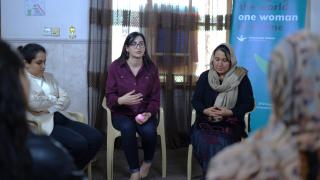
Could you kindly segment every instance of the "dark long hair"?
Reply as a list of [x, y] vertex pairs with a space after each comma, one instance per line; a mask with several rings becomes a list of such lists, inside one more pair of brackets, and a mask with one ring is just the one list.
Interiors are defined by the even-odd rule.
[[0, 152], [0, 179], [26, 179], [30, 178], [29, 174], [31, 169], [31, 163], [29, 151], [27, 150], [26, 143], [28, 132], [28, 125], [26, 119], [26, 111], [27, 101], [21, 81], [20, 76], [24, 74], [24, 64], [17, 54], [11, 50], [9, 46], [4, 42], [0, 40], [0, 145], [1, 143]]
[[31, 44], [28, 44], [24, 46], [19, 46], [18, 49], [26, 62], [29, 64], [31, 63], [34, 58], [35, 60], [35, 58], [37, 54], [37, 53], [42, 52], [46, 53], [46, 51], [44, 47], [38, 44], [33, 43], [29, 43]]
[[[129, 57], [129, 55], [127, 51], [126, 52], [126, 48], [130, 46], [130, 45], [134, 40], [135, 38], [139, 36], [143, 39], [145, 46], [146, 47], [147, 47], [146, 41], [144, 35], [142, 33], [136, 32], [132, 32], [127, 36], [125, 41], [123, 45], [122, 51], [120, 57], [116, 60], [123, 60], [123, 61], [128, 59]], [[145, 52], [143, 56], [143, 66], [144, 64], [147, 68], [153, 63], [148, 53], [147, 48], [146, 49], [145, 47]]]

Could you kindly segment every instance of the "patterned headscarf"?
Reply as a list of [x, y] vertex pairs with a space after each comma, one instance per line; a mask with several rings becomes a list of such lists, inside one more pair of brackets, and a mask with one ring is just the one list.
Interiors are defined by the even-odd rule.
[[269, 82], [274, 109], [275, 121], [281, 121], [286, 124], [298, 141], [299, 149], [304, 150], [312, 150], [320, 148], [320, 42], [319, 37], [306, 32], [302, 32], [283, 41], [275, 50], [271, 58], [269, 69]]
[[320, 151], [320, 38], [308, 32], [302, 31], [282, 41], [275, 49], [272, 55], [269, 65], [269, 84], [273, 106], [272, 114], [268, 126], [264, 129], [257, 132], [247, 140], [229, 147], [217, 155], [210, 163], [207, 177], [209, 180], [220, 179], [297, 179], [306, 178], [304, 173], [305, 157], [306, 152], [313, 152]]

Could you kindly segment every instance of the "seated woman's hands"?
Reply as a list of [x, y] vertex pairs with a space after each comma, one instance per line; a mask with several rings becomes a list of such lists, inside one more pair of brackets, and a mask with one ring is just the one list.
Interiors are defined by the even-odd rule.
[[133, 105], [138, 104], [143, 100], [142, 96], [144, 96], [140, 93], [135, 93], [135, 90], [133, 90], [129, 92], [118, 98], [118, 104], [121, 105]]
[[151, 117], [151, 113], [149, 112], [143, 112], [145, 113], [138, 114], [135, 119], [136, 122], [141, 125], [142, 124], [143, 124]]
[[210, 117], [214, 117], [212, 118], [219, 120], [223, 119], [223, 117], [233, 116], [233, 112], [229, 109], [222, 107], [221, 108], [215, 107], [210, 107], [205, 109], [204, 108], [203, 113], [206, 115]]

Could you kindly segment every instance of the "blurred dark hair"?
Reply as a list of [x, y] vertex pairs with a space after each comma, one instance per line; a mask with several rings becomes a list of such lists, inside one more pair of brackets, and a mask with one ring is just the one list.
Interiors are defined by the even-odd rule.
[[42, 52], [46, 53], [46, 51], [44, 47], [38, 44], [33, 43], [29, 43], [31, 44], [28, 44], [24, 46], [19, 46], [18, 49], [21, 54], [26, 62], [30, 64], [35, 57], [36, 57], [37, 53]]
[[[134, 40], [135, 38], [139, 36], [143, 39], [145, 46], [146, 47], [147, 47], [146, 41], [144, 35], [142, 33], [136, 32], [132, 32], [127, 36], [123, 45], [122, 51], [120, 57], [116, 60], [127, 60], [129, 57], [129, 55], [127, 51], [126, 52], [126, 48], [130, 46], [130, 45]], [[147, 68], [153, 63], [148, 53], [147, 48], [146, 49], [145, 47], [145, 52], [143, 58], [143, 63]]]
[[224, 53], [229, 63], [230, 62], [231, 64], [231, 55], [230, 50], [226, 45], [222, 44], [218, 46], [214, 49], [213, 54], [214, 56], [216, 52], [216, 51], [220, 50], [221, 51]]
[[0, 142], [1, 146], [0, 151], [0, 179], [28, 179], [31, 171], [31, 160], [29, 152], [26, 146], [26, 141], [28, 133], [28, 125], [26, 119], [26, 111], [27, 101], [20, 77], [24, 75], [24, 63], [15, 52], [14, 53], [8, 44], [0, 40]]

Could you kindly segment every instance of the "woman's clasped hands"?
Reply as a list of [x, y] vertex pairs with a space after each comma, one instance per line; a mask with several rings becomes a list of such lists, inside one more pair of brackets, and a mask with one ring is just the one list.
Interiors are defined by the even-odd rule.
[[223, 107], [210, 107], [205, 109], [204, 108], [203, 113], [206, 115], [212, 118], [216, 121], [220, 121], [221, 120], [225, 117], [232, 116], [233, 114], [233, 113], [230, 109]]
[[145, 123], [151, 116], [151, 113], [147, 112], [145, 112], [140, 114], [139, 114], [135, 117], [135, 121], [139, 124], [140, 124], [140, 125]]

